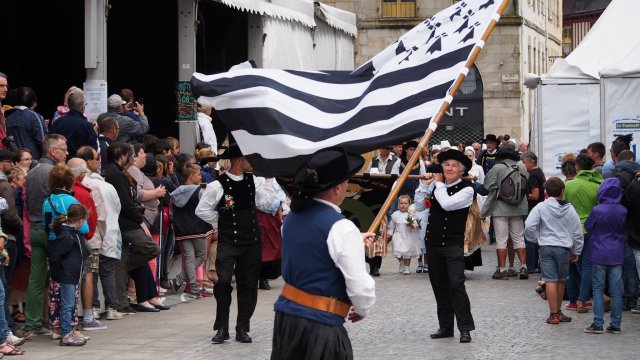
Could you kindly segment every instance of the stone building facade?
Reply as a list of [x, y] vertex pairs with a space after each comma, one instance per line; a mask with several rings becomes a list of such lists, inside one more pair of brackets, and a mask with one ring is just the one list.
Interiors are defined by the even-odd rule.
[[[509, 134], [516, 139], [529, 139], [536, 94], [522, 86], [524, 76], [528, 73], [543, 74], [552, 65], [552, 61], [562, 54], [562, 0], [511, 0], [501, 19], [477, 60], [474, 79], [467, 79], [476, 83], [476, 96], [457, 95], [450, 111], [435, 135], [434, 140], [456, 140], [466, 142], [478, 139], [487, 133]], [[418, 23], [458, 1], [452, 0], [417, 0], [413, 2], [405, 0], [363, 0], [357, 1], [337, 0], [326, 3], [356, 13], [358, 20], [358, 35], [355, 48], [355, 62], [357, 66], [365, 62]]]

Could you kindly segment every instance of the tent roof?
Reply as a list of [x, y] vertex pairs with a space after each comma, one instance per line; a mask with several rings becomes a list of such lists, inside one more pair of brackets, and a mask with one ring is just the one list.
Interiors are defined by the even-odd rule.
[[637, 31], [637, 17], [640, 12], [640, 0], [613, 0], [576, 49], [564, 59], [558, 60], [546, 76], [552, 78], [593, 78], [621, 76], [629, 74], [640, 73], [640, 36]]

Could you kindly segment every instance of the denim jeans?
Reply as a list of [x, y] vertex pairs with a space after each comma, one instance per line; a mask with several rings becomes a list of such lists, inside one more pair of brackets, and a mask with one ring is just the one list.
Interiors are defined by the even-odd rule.
[[622, 286], [622, 265], [608, 265], [592, 264], [593, 282], [593, 306], [594, 324], [597, 326], [603, 326], [604, 322], [604, 293], [605, 283], [608, 277], [609, 292], [612, 300], [611, 315], [611, 326], [620, 327], [621, 323], [623, 309], [622, 308], [622, 297], [623, 293]]
[[584, 244], [582, 254], [582, 261], [580, 287], [578, 298], [578, 301], [582, 301], [585, 302], [589, 301], [591, 295], [592, 281], [592, 263], [590, 259], [590, 239], [588, 234], [584, 234]]
[[533, 271], [540, 268], [539, 263], [539, 244], [528, 241], [525, 241], [526, 249], [526, 265], [529, 272]]
[[61, 334], [64, 336], [73, 331], [71, 320], [73, 315], [73, 311], [75, 306], [76, 286], [78, 285], [72, 284], [66, 284], [60, 283], [60, 322]]
[[627, 241], [625, 241], [624, 252], [623, 275], [624, 294], [623, 301], [625, 309], [631, 309], [636, 308], [638, 304], [637, 300], [639, 291], [639, 280], [634, 252], [634, 250], [629, 246]]
[[570, 267], [568, 280], [566, 282], [566, 291], [568, 299], [570, 304], [576, 304], [578, 299], [579, 291], [580, 293], [581, 270], [583, 257], [581, 255], [576, 263], [570, 263]]
[[[11, 331], [7, 323], [6, 317], [4, 311], [0, 311], [0, 344], [5, 342], [7, 333]], [[5, 308], [6, 295], [5, 288], [0, 280], [0, 309]]]

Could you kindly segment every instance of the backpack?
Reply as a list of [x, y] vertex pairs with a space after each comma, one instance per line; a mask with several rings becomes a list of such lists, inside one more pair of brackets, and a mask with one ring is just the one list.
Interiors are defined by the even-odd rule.
[[498, 199], [503, 201], [511, 205], [519, 205], [523, 199], [526, 199], [528, 194], [528, 188], [526, 176], [520, 173], [520, 168], [516, 165], [510, 165], [502, 164], [508, 167], [507, 174], [499, 181]]

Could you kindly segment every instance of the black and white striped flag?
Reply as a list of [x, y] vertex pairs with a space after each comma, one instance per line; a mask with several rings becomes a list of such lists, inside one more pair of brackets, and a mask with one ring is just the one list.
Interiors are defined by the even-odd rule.
[[352, 73], [245, 68], [214, 75], [193, 74], [192, 87], [199, 102], [213, 107], [227, 127], [251, 163], [256, 174], [264, 176], [288, 176], [295, 172], [308, 156], [320, 149], [335, 146], [342, 146], [352, 152], [362, 153], [420, 136], [425, 132], [431, 119], [446, 101], [451, 102], [450, 87], [459, 74], [468, 72], [465, 65], [474, 47], [484, 45], [481, 39], [492, 19], [499, 19], [499, 5], [503, 0], [463, 0], [424, 21]]

